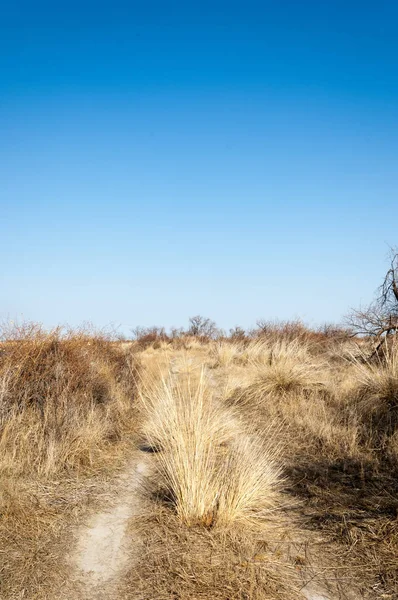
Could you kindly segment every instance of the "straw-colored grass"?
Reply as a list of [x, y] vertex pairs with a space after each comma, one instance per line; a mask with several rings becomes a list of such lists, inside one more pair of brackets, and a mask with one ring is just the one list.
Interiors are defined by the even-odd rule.
[[[63, 557], [73, 540], [73, 530], [89, 506], [109, 490], [109, 478], [129, 453], [138, 424], [140, 440], [151, 452], [148, 485], [143, 491], [152, 513], [133, 525], [141, 529], [141, 545], [120, 585], [120, 597], [130, 600], [143, 598], [193, 600], [298, 600], [301, 577], [312, 571], [319, 576], [318, 555], [325, 555], [323, 581], [339, 588], [341, 597], [392, 600], [398, 597], [398, 520], [398, 353], [394, 347], [378, 359], [368, 359], [366, 341], [313, 345], [309, 337], [264, 336], [260, 339], [216, 342], [183, 337], [169, 343], [161, 340], [147, 345], [112, 343], [101, 336], [55, 331], [48, 334], [35, 327], [7, 334], [0, 347], [0, 597], [9, 600], [20, 598], [50, 600], [63, 587], [65, 598], [79, 597]], [[290, 541], [305, 539], [312, 546], [308, 554], [292, 555]], [[137, 374], [135, 355], [144, 364]]]
[[354, 359], [355, 368], [352, 374], [356, 387], [353, 391], [352, 395], [355, 406], [355, 411], [360, 419], [365, 425], [369, 434], [374, 437], [375, 441], [380, 441], [394, 434], [398, 426], [398, 352], [392, 352], [381, 360], [372, 361]]
[[162, 494], [173, 503], [176, 512], [182, 522], [189, 526], [203, 525], [208, 527], [263, 519], [278, 507], [279, 473], [272, 455], [272, 446], [261, 446], [244, 434], [238, 421], [230, 411], [226, 411], [214, 398], [202, 369], [199, 378], [170, 376], [144, 391], [141, 396], [146, 418], [143, 433], [148, 443], [157, 449], [157, 464], [165, 490]]
[[250, 359], [250, 367], [253, 371], [253, 378], [249, 387], [246, 391], [246, 396], [255, 401], [261, 402], [273, 397], [292, 393], [325, 389], [325, 366], [320, 359], [314, 359], [310, 354], [307, 347], [296, 340], [288, 343], [281, 341], [276, 342], [273, 346], [267, 347], [267, 351], [257, 355], [257, 350]]
[[[395, 349], [380, 359], [367, 360], [366, 356], [367, 346], [357, 347], [353, 356], [351, 341], [340, 357], [334, 356], [331, 362], [327, 346], [323, 355], [318, 352], [314, 355], [304, 342], [300, 354], [286, 352], [292, 348], [291, 343], [283, 345], [283, 351], [268, 364], [265, 359], [249, 361], [246, 371], [250, 371], [252, 379], [231, 392], [227, 400], [250, 424], [256, 425], [259, 436], [264, 425], [270, 422], [279, 424], [282, 432], [282, 454], [285, 463], [284, 474], [287, 479], [287, 486], [295, 498], [302, 498], [305, 502], [305, 512], [311, 527], [329, 540], [328, 547], [339, 563], [338, 572], [354, 587], [359, 586], [365, 598], [398, 598], [398, 571], [395, 558], [398, 551], [398, 533], [396, 524], [398, 463], [397, 356]], [[231, 368], [225, 376], [231, 376]]]
[[[266, 444], [255, 434], [241, 434], [231, 442], [222, 465], [222, 472], [218, 473], [219, 499], [217, 514], [217, 524], [224, 525], [240, 523], [245, 527], [262, 524], [273, 519], [278, 523], [278, 517], [277, 512], [281, 509], [283, 502], [280, 492], [281, 486], [281, 469], [277, 466], [276, 459], [279, 451], [276, 440], [276, 431], [270, 426], [267, 433], [271, 436], [271, 443]], [[267, 435], [264, 431], [263, 436]]]
[[[142, 524], [143, 547], [138, 557], [133, 557], [131, 566], [119, 588], [119, 597], [128, 600], [173, 600], [305, 600], [299, 589], [303, 586], [294, 558], [289, 562], [284, 559], [281, 549], [285, 547], [283, 543], [276, 548], [269, 548], [267, 544], [241, 530], [237, 532], [218, 528], [186, 527], [176, 515], [158, 505]], [[133, 521], [131, 535], [136, 534], [137, 523]]]
[[211, 356], [214, 361], [213, 367], [228, 367], [241, 358], [242, 353], [243, 349], [241, 345], [235, 342], [218, 341], [213, 344], [210, 348]]

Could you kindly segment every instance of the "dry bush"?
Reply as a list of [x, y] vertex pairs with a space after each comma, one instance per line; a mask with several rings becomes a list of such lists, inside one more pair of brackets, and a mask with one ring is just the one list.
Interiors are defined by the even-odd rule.
[[75, 597], [74, 584], [65, 556], [73, 540], [74, 528], [90, 505], [97, 502], [112, 471], [120, 466], [128, 448], [132, 446], [131, 435], [137, 427], [137, 413], [135, 402], [137, 363], [127, 348], [91, 331], [45, 331], [38, 325], [27, 324], [21, 327], [3, 327], [0, 348], [0, 597], [6, 599], [32, 598], [43, 600], [54, 597], [54, 590], [61, 590], [65, 597]]
[[167, 344], [171, 341], [171, 337], [166, 332], [165, 327], [154, 326], [149, 327], [135, 327], [132, 331], [134, 343], [139, 350], [143, 350], [149, 346], [151, 346], [156, 349], [160, 347], [160, 343], [164, 343]]
[[202, 370], [198, 378], [189, 376], [185, 378], [170, 376], [140, 393], [146, 418], [143, 434], [150, 445], [159, 451], [156, 456], [158, 468], [164, 489], [163, 496], [171, 502], [180, 520], [188, 526], [202, 525], [209, 527], [240, 522], [254, 522], [265, 518], [280, 505], [279, 491], [279, 474], [275, 464], [272, 444], [259, 446], [256, 441], [244, 435], [239, 423], [231, 411], [227, 411], [216, 402]]
[[38, 329], [29, 332], [17, 330], [2, 343], [0, 357], [0, 469], [14, 474], [31, 471], [44, 475], [55, 473], [58, 469], [90, 466], [99, 452], [120, 438], [124, 427], [131, 427], [136, 373], [136, 365], [130, 355], [123, 352], [101, 336], [88, 335], [83, 332], [62, 334], [59, 329], [46, 333]]
[[279, 341], [290, 342], [298, 341], [299, 343], [310, 344], [313, 352], [316, 353], [322, 352], [335, 344], [350, 339], [351, 331], [338, 325], [326, 324], [315, 329], [308, 326], [299, 319], [291, 321], [275, 321], [259, 320], [257, 323], [257, 328], [251, 332], [251, 337], [257, 338], [265, 340], [269, 343], [274, 343]]

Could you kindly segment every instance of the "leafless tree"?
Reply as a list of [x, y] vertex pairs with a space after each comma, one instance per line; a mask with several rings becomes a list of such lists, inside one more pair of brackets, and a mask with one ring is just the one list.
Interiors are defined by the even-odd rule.
[[229, 331], [229, 335], [230, 339], [237, 341], [240, 341], [245, 340], [246, 336], [246, 330], [239, 326], [235, 326], [234, 328], [230, 328]]
[[355, 335], [362, 335], [374, 337], [376, 342], [376, 353], [387, 337], [398, 333], [398, 248], [392, 248], [389, 257], [390, 265], [384, 277], [382, 284], [378, 289], [376, 298], [366, 309], [353, 310], [347, 318], [347, 323]]
[[189, 327], [187, 333], [190, 335], [194, 336], [210, 338], [214, 338], [218, 336], [219, 332], [215, 322], [208, 318], [198, 315], [193, 317], [189, 318]]

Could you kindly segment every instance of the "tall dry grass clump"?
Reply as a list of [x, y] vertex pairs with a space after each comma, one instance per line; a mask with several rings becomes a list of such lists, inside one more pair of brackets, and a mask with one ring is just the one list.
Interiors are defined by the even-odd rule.
[[226, 341], [216, 341], [210, 348], [211, 357], [213, 358], [214, 362], [214, 367], [228, 367], [232, 365], [235, 361], [239, 360], [242, 354], [242, 346], [236, 342]]
[[171, 374], [140, 393], [145, 412], [146, 421], [143, 432], [150, 445], [159, 450], [157, 464], [168, 494], [173, 501], [176, 511], [182, 522], [191, 525], [201, 523], [210, 525], [213, 521], [218, 496], [214, 478], [214, 472], [218, 445], [230, 437], [228, 422], [220, 408], [212, 404], [209, 400], [210, 391], [205, 382], [203, 370], [197, 379], [191, 376], [177, 378]]
[[[277, 524], [279, 519], [271, 514], [280, 510], [283, 503], [280, 492], [282, 480], [281, 470], [276, 463], [279, 448], [275, 440], [276, 432], [272, 427], [268, 429], [268, 435], [272, 433], [271, 443], [262, 441], [254, 434], [243, 434], [232, 440], [218, 474], [219, 495], [217, 517], [217, 523], [221, 525], [227, 525], [231, 523], [240, 524], [247, 528], [253, 525], [257, 525], [273, 518]], [[264, 438], [268, 438], [267, 433], [263, 431]]]
[[268, 396], [279, 396], [287, 393], [318, 390], [324, 388], [325, 382], [325, 364], [319, 359], [315, 360], [310, 354], [308, 346], [296, 340], [289, 342], [278, 340], [274, 345], [263, 347], [263, 351], [260, 355], [256, 346], [253, 356], [250, 356], [250, 348], [248, 349], [250, 366], [253, 371], [253, 382], [246, 394], [261, 401]]
[[11, 330], [0, 345], [0, 469], [13, 474], [31, 472], [48, 475], [60, 469], [90, 466], [96, 455], [119, 438], [124, 427], [131, 426], [136, 367], [130, 356], [111, 344], [102, 336], [79, 332], [63, 333], [59, 328], [48, 333], [37, 328]]
[[201, 525], [207, 527], [262, 519], [278, 506], [279, 473], [274, 464], [270, 446], [260, 448], [255, 441], [244, 435], [240, 424], [231, 411], [226, 411], [215, 399], [202, 369], [198, 378], [189, 376], [184, 378], [170, 376], [142, 391], [141, 395], [146, 421], [143, 432], [150, 445], [158, 450], [156, 457], [158, 470], [165, 490], [163, 494], [173, 505], [180, 521], [189, 526]]
[[367, 441], [376, 447], [383, 448], [395, 439], [395, 435], [398, 429], [398, 351], [394, 349], [381, 358], [373, 361], [364, 359], [359, 360], [356, 356], [353, 360], [354, 367], [351, 373], [351, 389], [348, 390], [349, 404], [352, 412], [362, 425], [362, 432]]

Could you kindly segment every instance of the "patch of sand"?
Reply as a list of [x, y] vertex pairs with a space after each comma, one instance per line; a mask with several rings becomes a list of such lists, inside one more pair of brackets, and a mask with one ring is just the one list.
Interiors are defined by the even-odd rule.
[[117, 483], [115, 490], [115, 495], [110, 507], [103, 511], [92, 515], [87, 523], [79, 530], [77, 547], [72, 558], [72, 562], [78, 578], [85, 589], [92, 594], [96, 589], [104, 591], [105, 584], [114, 582], [124, 570], [131, 558], [132, 554], [130, 550], [133, 544], [136, 549], [141, 544], [139, 539], [130, 540], [126, 534], [127, 525], [130, 518], [141, 514], [142, 509], [139, 491], [143, 480], [148, 470], [148, 458], [143, 456], [141, 452], [135, 455]]

